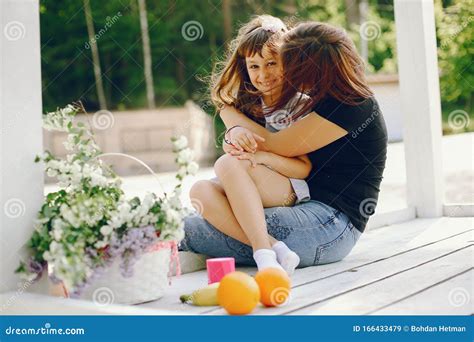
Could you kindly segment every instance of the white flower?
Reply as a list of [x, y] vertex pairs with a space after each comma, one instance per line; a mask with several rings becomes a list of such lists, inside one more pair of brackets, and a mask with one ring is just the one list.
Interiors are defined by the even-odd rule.
[[49, 247], [50, 253], [52, 253], [53, 254], [57, 252], [59, 248], [59, 244], [55, 241], [52, 241], [50, 245], [50, 249]]
[[105, 236], [109, 235], [113, 230], [113, 228], [112, 227], [108, 225], [105, 225], [100, 228], [100, 230], [101, 234]]
[[63, 142], [63, 144], [68, 151], [73, 151], [74, 149], [75, 144], [74, 140], [75, 136], [74, 134], [69, 134], [67, 138], [67, 141]]
[[60, 210], [62, 217], [66, 220], [74, 227], [79, 227], [81, 223], [80, 221], [72, 210], [67, 205], [63, 204], [62, 206], [61, 204]]
[[57, 170], [49, 168], [48, 170], [47, 168], [47, 175], [50, 177], [56, 177], [58, 174]]
[[[173, 140], [173, 149], [179, 169], [180, 182], [171, 193], [167, 193], [160, 200], [154, 193], [147, 193], [138, 205], [132, 209], [132, 202], [126, 198], [122, 191], [120, 178], [106, 168], [102, 161], [94, 158], [102, 152], [94, 141], [92, 132], [83, 125], [75, 125], [72, 120], [78, 109], [72, 106], [67, 107], [45, 115], [44, 120], [45, 126], [57, 131], [66, 131], [68, 135], [64, 145], [70, 151], [66, 158], [52, 159], [46, 163], [45, 168], [48, 176], [56, 178], [60, 186], [65, 188], [61, 191], [59, 214], [56, 210], [50, 214], [40, 213], [34, 225], [35, 230], [41, 233], [42, 242], [49, 244], [42, 256], [52, 268], [53, 274], [64, 282], [66, 288], [76, 289], [93, 275], [96, 267], [95, 253], [88, 253], [88, 247], [99, 249], [107, 246], [120, 228], [144, 227], [150, 225], [155, 225], [162, 230], [161, 240], [172, 240], [181, 240], [184, 235], [184, 222], [183, 217], [186, 213], [180, 200], [182, 180], [187, 174], [195, 174], [199, 167], [193, 160], [194, 153], [188, 146], [188, 139], [184, 136], [180, 136]], [[43, 237], [43, 233], [48, 226], [49, 220], [53, 221], [46, 241]], [[157, 203], [161, 205], [155, 214], [149, 211]], [[101, 187], [87, 192], [89, 185]], [[44, 154], [43, 160], [56, 157]], [[68, 242], [66, 237], [75, 237]], [[165, 222], [161, 222], [163, 215]]]
[[62, 236], [62, 231], [60, 230], [54, 230], [53, 232], [53, 236], [56, 241], [60, 241]]
[[147, 208], [151, 208], [153, 206], [155, 199], [154, 195], [151, 193], [147, 193], [143, 199], [142, 204], [143, 206]]
[[54, 169], [58, 170], [60, 167], [60, 162], [56, 160], [53, 159], [49, 161], [46, 165], [46, 167], [53, 169]]
[[179, 151], [180, 150], [184, 149], [188, 145], [188, 141], [186, 137], [182, 135], [177, 139], [174, 141], [173, 146], [174, 144], [174, 149]]
[[74, 112], [74, 108], [73, 106], [69, 104], [70, 105], [68, 105], [60, 111], [64, 114], [67, 115], [68, 115]]
[[95, 243], [94, 246], [99, 249], [104, 247], [107, 246], [108, 243], [105, 241], [99, 241]]
[[192, 163], [191, 161], [187, 167], [187, 172], [191, 175], [195, 175], [199, 169], [199, 165], [196, 162], [192, 161]]
[[52, 229], [53, 238], [57, 241], [59, 242], [61, 240], [63, 233], [64, 229], [68, 226], [67, 225], [63, 220], [59, 218], [55, 218], [52, 222], [52, 226], [53, 230]]
[[107, 185], [107, 178], [97, 173], [92, 173], [91, 176], [91, 186], [101, 186], [103, 187]]
[[173, 209], [169, 209], [166, 213], [167, 222], [168, 222], [171, 224], [175, 224], [179, 222], [182, 218], [180, 213], [177, 211]]
[[43, 254], [43, 256], [44, 260], [49, 261], [47, 260], [51, 260], [51, 255], [49, 251], [45, 251]]
[[185, 164], [191, 162], [193, 158], [193, 154], [194, 154], [192, 150], [188, 148], [185, 148], [179, 152], [177, 156], [177, 160], [179, 164]]

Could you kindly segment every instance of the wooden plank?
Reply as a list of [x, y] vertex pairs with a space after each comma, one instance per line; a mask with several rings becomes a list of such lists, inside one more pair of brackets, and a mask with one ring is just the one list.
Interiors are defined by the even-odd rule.
[[437, 51], [433, 1], [429, 0], [415, 1], [395, 0], [394, 5], [397, 45], [398, 66], [400, 81], [400, 92], [403, 121], [407, 177], [407, 204], [416, 208], [418, 217], [438, 217], [442, 215], [442, 209], [444, 193], [443, 189], [442, 164], [441, 157], [442, 153], [441, 144], [442, 133], [441, 126], [441, 113], [437, 59]]
[[[364, 287], [384, 279], [420, 266], [424, 263], [426, 263], [451, 253], [455, 250], [460, 248], [464, 248], [468, 245], [467, 241], [472, 240], [472, 231], [468, 232], [429, 246], [428, 247], [415, 249], [408, 253], [401, 254], [373, 263], [338, 274], [337, 276], [329, 277], [319, 280], [313, 280], [301, 285], [292, 288], [292, 297], [288, 304], [277, 308], [265, 309], [259, 309], [254, 314], [284, 314], [293, 312], [339, 296], [355, 289]], [[209, 313], [216, 314], [222, 314], [223, 310], [215, 310]]]
[[431, 315], [434, 313], [438, 314], [440, 308], [446, 308], [442, 314], [455, 315], [474, 315], [473, 302], [473, 292], [474, 294], [473, 284], [474, 272], [472, 267], [468, 270], [422, 291], [390, 305], [390, 306], [374, 312], [374, 314], [381, 315], [399, 315], [403, 314], [420, 315]]
[[[339, 315], [364, 315], [373, 313], [382, 308], [398, 301], [403, 298], [407, 298], [436, 284], [468, 270], [473, 267], [465, 262], [472, 257], [473, 248], [466, 248], [401, 273], [385, 278], [370, 285], [348, 291], [344, 294], [294, 312], [296, 314]], [[439, 305], [435, 312], [438, 314], [452, 314], [455, 308], [448, 303], [443, 305]], [[410, 312], [404, 312], [404, 314], [413, 314]], [[446, 292], [442, 298], [446, 297]], [[426, 305], [421, 302], [420, 305]], [[429, 301], [429, 298], [424, 298]]]
[[378, 213], [371, 217], [366, 228], [367, 232], [369, 230], [376, 229], [381, 227], [388, 226], [393, 224], [400, 223], [412, 220], [416, 218], [416, 211], [414, 207], [409, 207], [401, 209]]
[[[394, 255], [401, 253], [408, 253], [412, 250], [449, 238], [472, 228], [471, 222], [465, 218], [448, 219], [443, 218], [439, 219], [421, 219], [374, 230], [363, 234], [353, 251], [346, 259], [336, 263], [305, 268], [297, 270], [292, 278], [293, 288], [300, 286], [308, 282], [322, 280], [342, 274], [352, 269], [379, 262]], [[178, 299], [180, 294], [189, 293], [207, 284], [207, 276], [205, 271], [200, 271], [174, 278], [172, 287], [168, 289], [165, 296], [157, 301], [139, 305], [151, 308], [167, 309], [174, 311], [184, 310], [190, 314], [204, 314], [211, 313], [219, 308], [215, 307], [198, 307], [180, 304]], [[256, 273], [256, 268], [237, 268], [251, 275]]]
[[[183, 276], [173, 278], [171, 287], [166, 291], [166, 295], [162, 298], [156, 301], [137, 305], [137, 307], [142, 307], [152, 309], [164, 310], [174, 312], [181, 314], [188, 314], [193, 315], [200, 314], [205, 311], [210, 309], [210, 307], [200, 307], [187, 304], [182, 304], [179, 299], [180, 295], [192, 293], [195, 289], [196, 290], [207, 285], [207, 273], [204, 271], [200, 271], [183, 275]], [[250, 274], [255, 274], [255, 268], [239, 268], [239, 270]]]
[[423, 247], [468, 231], [474, 229], [473, 221], [467, 219], [449, 220], [444, 219], [420, 219], [405, 223], [374, 230], [363, 234], [351, 253], [346, 258], [339, 262], [330, 264], [315, 266], [297, 270], [292, 278], [293, 287], [296, 287], [308, 281], [323, 279], [329, 277], [345, 272], [356, 267], [360, 267], [403, 253], [407, 253], [414, 249]]

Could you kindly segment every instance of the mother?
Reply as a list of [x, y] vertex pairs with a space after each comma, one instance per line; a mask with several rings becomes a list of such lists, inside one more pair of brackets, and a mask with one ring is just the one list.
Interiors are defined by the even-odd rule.
[[[272, 133], [231, 106], [221, 108], [220, 115], [227, 127], [239, 126], [229, 131], [227, 139], [246, 142], [249, 147], [257, 143], [260, 150], [266, 150], [288, 157], [308, 154], [312, 164], [312, 170], [307, 180], [311, 195], [311, 201], [291, 207], [278, 207], [264, 209], [269, 234], [282, 241], [300, 256], [299, 268], [338, 261], [348, 255], [364, 230], [369, 217], [375, 209], [386, 158], [387, 134], [384, 119], [364, 77], [364, 63], [358, 55], [352, 42], [343, 30], [324, 23], [309, 22], [299, 24], [285, 35], [281, 50], [285, 79], [283, 94], [274, 109], [282, 108], [299, 90], [306, 93], [313, 99], [301, 112], [312, 110], [311, 114], [279, 132]], [[239, 264], [255, 265], [249, 241], [234, 215], [224, 192], [211, 181], [199, 181], [191, 188], [191, 197], [199, 201], [202, 206], [202, 216], [190, 216], [185, 219], [185, 237], [180, 246], [181, 250], [196, 252], [216, 257], [233, 256]], [[263, 137], [264, 143], [255, 137]]]

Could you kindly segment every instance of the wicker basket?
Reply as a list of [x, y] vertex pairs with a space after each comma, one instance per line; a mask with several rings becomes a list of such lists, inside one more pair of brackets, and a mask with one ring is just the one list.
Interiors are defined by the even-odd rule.
[[[139, 258], [134, 265], [133, 276], [126, 278], [121, 275], [119, 264], [120, 260], [115, 260], [107, 270], [96, 280], [84, 290], [79, 299], [91, 300], [98, 305], [103, 306], [111, 304], [137, 304], [157, 300], [163, 296], [170, 283], [170, 264], [177, 255], [176, 247], [176, 243], [159, 243], [153, 247]], [[50, 294], [58, 296], [68, 297], [68, 292], [62, 284], [53, 284], [50, 280]], [[178, 266], [180, 260], [175, 260]]]

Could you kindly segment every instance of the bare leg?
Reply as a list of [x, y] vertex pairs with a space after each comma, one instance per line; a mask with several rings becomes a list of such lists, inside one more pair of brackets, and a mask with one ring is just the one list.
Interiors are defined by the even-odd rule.
[[232, 156], [224, 155], [215, 163], [215, 171], [221, 183], [236, 219], [248, 238], [254, 250], [265, 249], [272, 249], [268, 236], [264, 214], [262, 197], [266, 198], [265, 202], [272, 202], [277, 205], [283, 203], [293, 192], [290, 182], [287, 178], [263, 166], [251, 167], [249, 162], [245, 160], [239, 160]]
[[[223, 233], [241, 242], [250, 246], [250, 241], [241, 227], [234, 214], [222, 186], [217, 182], [202, 180], [194, 184], [190, 192], [191, 200], [195, 207], [200, 211], [202, 216], [217, 229]], [[278, 241], [271, 236], [267, 235], [271, 245], [272, 245]]]

